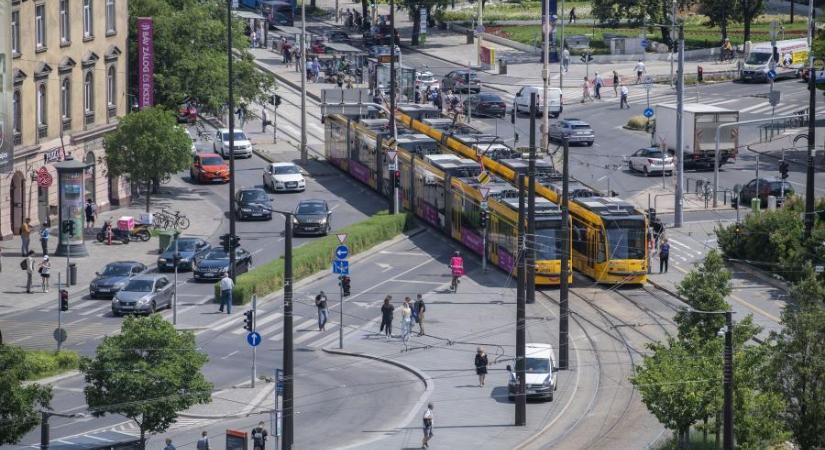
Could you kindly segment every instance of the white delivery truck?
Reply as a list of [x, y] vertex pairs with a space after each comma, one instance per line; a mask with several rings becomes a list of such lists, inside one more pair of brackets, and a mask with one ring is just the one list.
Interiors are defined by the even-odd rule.
[[[684, 169], [713, 169], [714, 161], [716, 129], [720, 124], [739, 122], [739, 112], [714, 106], [696, 103], [685, 103], [683, 109]], [[676, 142], [676, 104], [658, 104], [655, 110], [655, 135], [656, 145], [667, 150], [673, 155], [677, 155]], [[720, 135], [720, 166], [726, 163], [730, 159], [735, 157], [738, 146], [738, 126], [723, 128]]]
[[802, 39], [776, 41], [776, 53], [770, 42], [754, 44], [747, 55], [742, 68], [741, 75], [742, 81], [752, 81], [765, 82], [769, 81], [768, 73], [773, 64], [777, 79], [786, 78], [796, 78], [801, 76], [807, 62], [809, 50], [807, 39]]

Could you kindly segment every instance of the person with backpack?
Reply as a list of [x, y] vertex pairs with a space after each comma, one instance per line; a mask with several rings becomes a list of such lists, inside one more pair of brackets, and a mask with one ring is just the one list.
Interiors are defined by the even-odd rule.
[[91, 198], [87, 198], [85, 209], [86, 228], [90, 229], [94, 228], [96, 215], [96, 206]]
[[315, 298], [315, 304], [317, 308], [318, 316], [318, 323], [319, 331], [325, 331], [325, 325], [327, 321], [328, 315], [327, 302], [327, 298], [324, 292], [325, 291], [321, 291]]
[[413, 307], [414, 320], [418, 323], [419, 327], [419, 331], [418, 336], [424, 336], [423, 324], [424, 320], [424, 315], [426, 311], [426, 306], [422, 294], [419, 293]]
[[391, 332], [394, 309], [394, 306], [390, 302], [392, 298], [389, 294], [384, 300], [384, 302], [381, 308], [382, 318], [380, 328], [380, 332], [384, 332], [387, 340], [389, 340], [391, 336]]
[[34, 270], [34, 260], [33, 258], [34, 252], [30, 250], [26, 256], [21, 262], [21, 269], [25, 270], [27, 274], [26, 293], [32, 293], [31, 289], [32, 287], [32, 281]]
[[486, 373], [487, 375], [488, 358], [482, 347], [478, 347], [474, 362], [479, 381], [479, 387], [483, 387], [485, 383]]
[[208, 437], [207, 435], [207, 431], [203, 430], [205, 431], [202, 431], [202, 437], [197, 441], [196, 446], [196, 450], [211, 450]]
[[40, 232], [40, 240], [42, 251], [43, 256], [48, 256], [48, 243], [50, 235], [50, 231], [47, 224], [42, 224]]
[[666, 237], [663, 241], [659, 251], [660, 269], [659, 273], [667, 273], [668, 269], [669, 256], [669, 252], [670, 246]]
[[265, 450], [265, 443], [268, 436], [268, 432], [264, 427], [264, 422], [260, 421], [257, 427], [253, 428], [251, 435], [253, 442], [253, 449]]

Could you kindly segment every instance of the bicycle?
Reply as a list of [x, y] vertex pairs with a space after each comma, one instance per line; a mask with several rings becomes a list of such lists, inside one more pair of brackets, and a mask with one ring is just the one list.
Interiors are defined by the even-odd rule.
[[168, 221], [165, 228], [169, 228], [170, 227], [175, 229], [184, 230], [188, 229], [190, 226], [190, 220], [184, 215], [179, 212], [181, 211], [176, 211], [173, 213], [162, 208], [162, 212], [166, 217]]

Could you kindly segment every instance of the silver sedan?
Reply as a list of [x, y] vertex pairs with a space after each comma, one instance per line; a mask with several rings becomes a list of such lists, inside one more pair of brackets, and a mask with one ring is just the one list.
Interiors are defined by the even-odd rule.
[[141, 313], [150, 314], [163, 307], [171, 307], [173, 284], [165, 275], [157, 274], [148, 274], [132, 278], [124, 288], [117, 292], [112, 301], [112, 311], [115, 316], [130, 313]]

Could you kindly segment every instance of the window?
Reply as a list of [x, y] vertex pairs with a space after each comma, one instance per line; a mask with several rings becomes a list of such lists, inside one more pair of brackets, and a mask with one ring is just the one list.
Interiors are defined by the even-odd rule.
[[20, 55], [20, 38], [19, 15], [19, 11], [13, 11], [11, 18], [11, 39], [12, 55]]
[[61, 43], [68, 43], [71, 41], [70, 34], [69, 9], [69, 0], [60, 0], [60, 29]]
[[47, 126], [47, 96], [46, 87], [45, 83], [41, 83], [38, 87], [37, 92], [37, 103], [36, 105], [37, 109], [36, 113], [38, 127], [43, 127]]
[[67, 120], [71, 118], [71, 85], [69, 77], [64, 78], [61, 84], [61, 114], [63, 121]]
[[107, 104], [110, 108], [116, 106], [116, 79], [115, 66], [113, 65], [109, 67], [107, 74]]
[[21, 124], [22, 116], [22, 112], [21, 95], [19, 90], [15, 90], [13, 96], [13, 130], [15, 134], [22, 134], [22, 122]]
[[41, 4], [35, 6], [35, 37], [36, 49], [42, 49], [46, 47], [46, 40], [45, 5]]
[[115, 21], [116, 23], [115, 10], [115, 0], [106, 0], [106, 27], [107, 33], [114, 33], [116, 30], [116, 26]]
[[91, 70], [86, 73], [84, 83], [84, 109], [87, 114], [92, 114], [94, 111], [94, 93], [93, 74]]
[[89, 38], [93, 37], [93, 17], [92, 0], [83, 0], [83, 27], [84, 38]]

